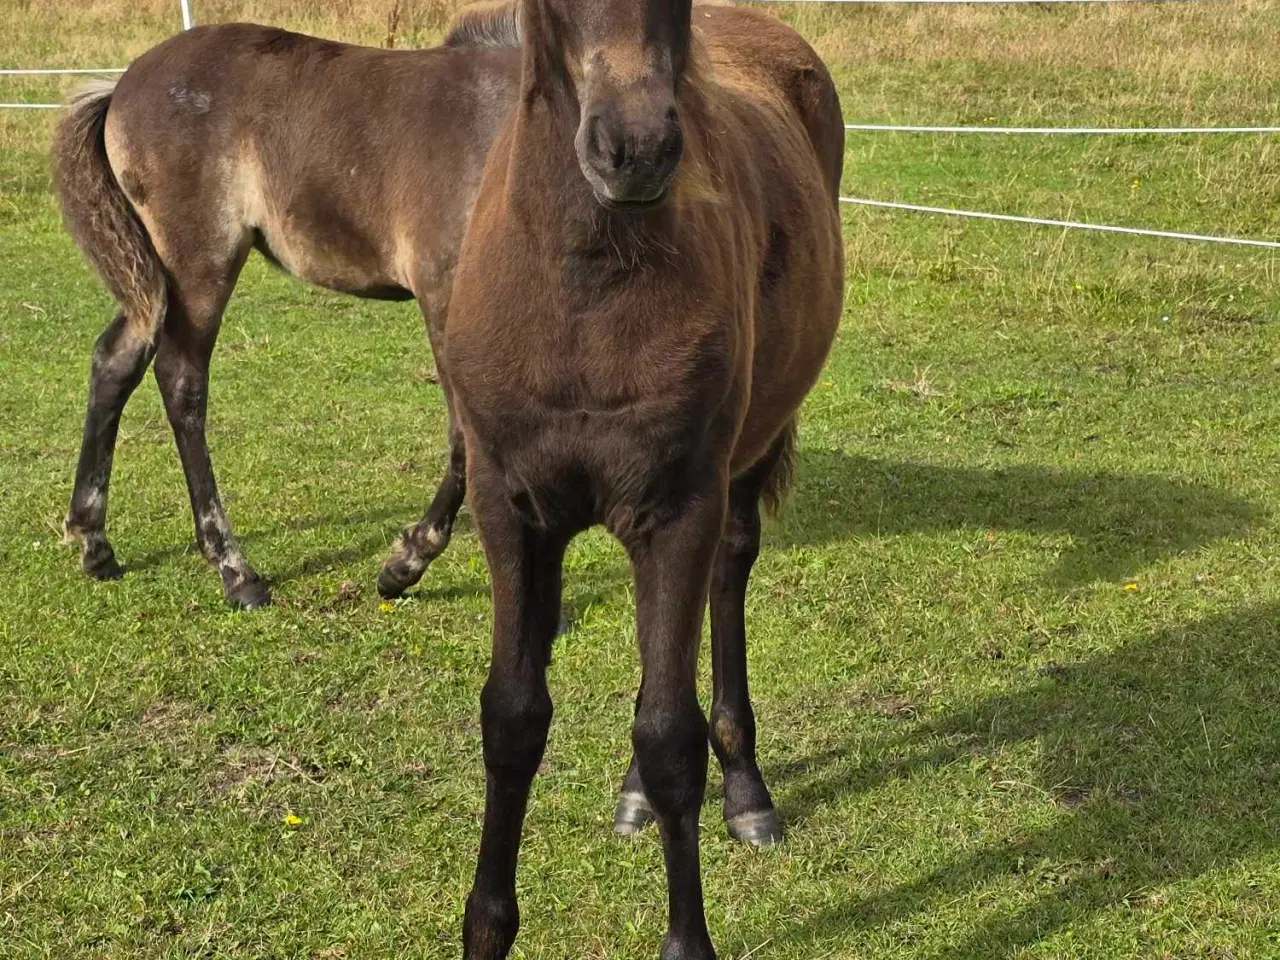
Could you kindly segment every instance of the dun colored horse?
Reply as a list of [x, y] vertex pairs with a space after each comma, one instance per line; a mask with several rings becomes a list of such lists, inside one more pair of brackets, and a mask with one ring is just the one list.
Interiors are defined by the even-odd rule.
[[[519, 99], [491, 150], [461, 252], [442, 342], [456, 421], [464, 440], [468, 497], [490, 571], [493, 607], [491, 667], [480, 699], [487, 791], [478, 865], [465, 913], [463, 940], [466, 960], [505, 958], [517, 934], [516, 865], [529, 789], [543, 754], [552, 711], [545, 675], [559, 614], [563, 553], [573, 535], [602, 523], [628, 550], [634, 577], [642, 677], [633, 730], [634, 763], [627, 788], [658, 820], [665, 856], [670, 908], [663, 960], [708, 960], [715, 956], [704, 918], [698, 847], [698, 817], [705, 786], [708, 734], [725, 771], [725, 811], [732, 829], [749, 838], [776, 834], [776, 818], [754, 756], [754, 720], [747, 692], [744, 609], [748, 577], [760, 544], [759, 504], [783, 495], [791, 462], [797, 412], [829, 352], [842, 306], [842, 257], [837, 198], [844, 135], [838, 100], [825, 65], [793, 31], [771, 18], [731, 7], [693, 7], [688, 0], [522, 0], [519, 19], [522, 65]], [[709, 729], [694, 688], [698, 641], [709, 594], [715, 689]]]
[[[55, 182], [68, 228], [119, 303], [119, 312], [96, 343], [79, 465], [64, 528], [68, 541], [81, 543], [82, 569], [97, 579], [122, 575], [105, 533], [108, 486], [121, 411], [154, 357], [155, 372], [186, 476], [199, 548], [220, 573], [225, 597], [233, 604], [251, 608], [269, 601], [268, 589], [238, 547], [217, 492], [205, 436], [208, 370], [223, 311], [252, 247], [294, 275], [319, 285], [367, 297], [418, 301], [436, 348], [450, 296], [456, 257], [487, 152], [519, 90], [520, 54], [507, 39], [514, 34], [514, 11], [463, 16], [444, 47], [422, 51], [390, 51], [346, 45], [249, 24], [199, 27], [174, 37], [140, 57], [115, 85], [98, 85], [75, 100], [59, 129], [54, 148]], [[378, 581], [383, 593], [396, 594], [418, 579], [430, 558], [443, 549], [463, 495], [463, 455], [455, 443], [446, 477], [425, 517], [401, 536]]]

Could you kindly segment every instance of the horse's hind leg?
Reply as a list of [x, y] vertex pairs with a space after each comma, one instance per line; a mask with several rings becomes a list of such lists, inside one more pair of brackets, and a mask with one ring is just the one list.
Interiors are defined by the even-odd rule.
[[70, 505], [64, 524], [65, 542], [81, 544], [83, 571], [95, 579], [113, 579], [123, 574], [105, 534], [107, 499], [114, 452], [121, 415], [126, 402], [142, 379], [155, 351], [150, 337], [139, 333], [137, 326], [124, 312], [120, 312], [97, 340], [93, 354], [89, 395], [80, 453]]
[[421, 579], [427, 567], [448, 545], [456, 516], [464, 501], [466, 492], [466, 453], [462, 435], [451, 415], [449, 430], [449, 458], [445, 473], [427, 510], [418, 522], [401, 533], [379, 572], [377, 586], [379, 594], [385, 598], [398, 597]]
[[207, 407], [209, 363], [224, 308], [247, 252], [243, 248], [217, 270], [188, 276], [175, 270], [173, 288], [155, 362], [155, 373], [182, 462], [195, 523], [196, 540], [203, 556], [219, 570], [226, 601], [236, 607], [253, 608], [270, 602], [266, 585], [245, 559], [237, 543], [219, 497], [207, 445], [205, 428]]

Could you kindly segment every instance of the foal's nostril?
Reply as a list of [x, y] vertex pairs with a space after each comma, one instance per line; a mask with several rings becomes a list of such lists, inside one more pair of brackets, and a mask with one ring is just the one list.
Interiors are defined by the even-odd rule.
[[679, 160], [683, 151], [683, 140], [681, 128], [678, 123], [670, 123], [667, 128], [658, 152], [658, 164], [674, 166]]
[[619, 170], [627, 164], [629, 157], [626, 138], [618, 128], [617, 124], [609, 121], [605, 113], [594, 113], [589, 120], [588, 135], [589, 158], [592, 164], [603, 172], [613, 173]]
[[610, 158], [612, 169], [617, 170], [621, 169], [626, 165], [628, 158], [628, 152], [625, 138], [619, 138], [615, 144]]

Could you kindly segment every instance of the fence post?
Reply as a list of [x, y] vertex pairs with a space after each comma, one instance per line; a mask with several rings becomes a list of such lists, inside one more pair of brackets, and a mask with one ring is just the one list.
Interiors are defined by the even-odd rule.
[[188, 30], [194, 25], [189, 4], [189, 0], [180, 0], [181, 11], [184, 30]]

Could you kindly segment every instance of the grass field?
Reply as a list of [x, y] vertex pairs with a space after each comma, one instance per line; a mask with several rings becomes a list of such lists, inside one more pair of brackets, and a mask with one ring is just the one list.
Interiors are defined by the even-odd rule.
[[[805, 412], [798, 485], [785, 516], [769, 525], [748, 611], [762, 764], [790, 833], [782, 847], [752, 853], [725, 838], [714, 772], [702, 838], [709, 921], [724, 958], [1237, 958], [1280, 957], [1280, 292], [1275, 255], [1266, 252], [847, 209], [848, 301], [835, 353]], [[444, 414], [414, 309], [371, 304], [305, 288], [253, 261], [230, 308], [214, 368], [209, 433], [225, 501], [252, 562], [274, 581], [275, 606], [247, 615], [223, 608], [217, 578], [193, 549], [182, 472], [150, 377], [126, 411], [112, 488], [110, 532], [128, 577], [109, 585], [87, 582], [57, 537], [74, 467], [91, 346], [112, 308], [62, 230], [47, 185], [48, 113], [0, 113], [0, 958], [213, 957], [360, 960], [454, 957], [483, 804], [477, 701], [487, 664], [488, 600], [483, 557], [466, 523], [416, 593], [381, 605], [372, 581], [393, 533], [420, 510], [443, 466]], [[849, 121], [1242, 124], [1280, 121], [1280, 4], [1244, 3], [1061, 8], [784, 8], [833, 65]], [[666, 909], [657, 836], [619, 842], [607, 828], [625, 763], [637, 663], [629, 578], [621, 549], [594, 533], [570, 551], [566, 597], [574, 619], [550, 673], [558, 713], [528, 822], [520, 878], [524, 923], [514, 956], [552, 959], [656, 956]], [[844, 189], [850, 195], [1266, 238], [1280, 238], [1280, 159], [1275, 138], [1024, 138], [851, 134]], [[137, 54], [177, 26], [176, 2], [0, 0], [0, 64], [105, 65]], [[427, 43], [440, 27], [436, 6], [369, 2], [196, 0], [198, 19], [253, 18], [371, 42]], [[56, 98], [63, 84], [0, 79], [0, 100]]]

